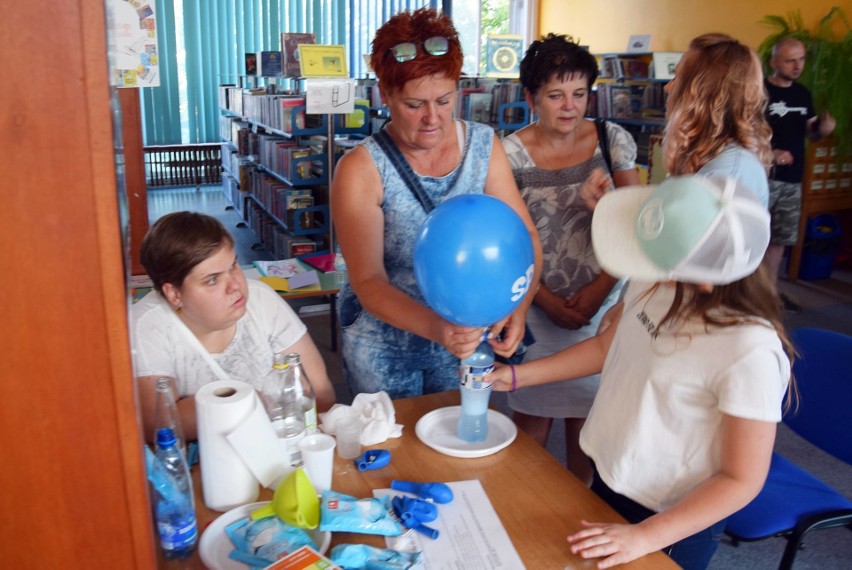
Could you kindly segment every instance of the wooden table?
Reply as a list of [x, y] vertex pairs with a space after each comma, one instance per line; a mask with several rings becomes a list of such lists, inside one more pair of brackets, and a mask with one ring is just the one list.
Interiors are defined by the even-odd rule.
[[[436, 452], [421, 442], [414, 433], [416, 421], [430, 410], [459, 404], [458, 390], [394, 401], [397, 422], [405, 426], [402, 438], [388, 440], [372, 447], [391, 451], [392, 459], [389, 465], [376, 471], [358, 472], [351, 461], [335, 458], [332, 489], [358, 498], [371, 497], [373, 489], [388, 488], [393, 479], [427, 482], [446, 482], [479, 479], [521, 558], [528, 569], [594, 568], [593, 563], [571, 554], [566, 536], [580, 529], [580, 520], [601, 521], [624, 521], [621, 517], [579, 481], [547, 452], [521, 431], [511, 445], [493, 455], [471, 459], [450, 457]], [[207, 509], [203, 502], [199, 469], [196, 465], [193, 471], [199, 529], [203, 529], [221, 513]], [[619, 568], [657, 570], [678, 567], [666, 555], [657, 552]], [[365, 543], [384, 548], [384, 537], [347, 533], [333, 533], [332, 543]], [[189, 561], [161, 563], [163, 568], [204, 568], [197, 551]], [[273, 492], [263, 488], [259, 500], [270, 500]]]

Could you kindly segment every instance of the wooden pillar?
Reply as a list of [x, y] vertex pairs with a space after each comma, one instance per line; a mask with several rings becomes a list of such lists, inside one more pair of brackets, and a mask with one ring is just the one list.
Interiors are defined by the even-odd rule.
[[148, 213], [141, 117], [140, 94], [137, 88], [118, 89], [121, 118], [124, 166], [130, 236], [130, 257], [132, 275], [145, 274], [139, 258], [139, 247], [148, 229]]

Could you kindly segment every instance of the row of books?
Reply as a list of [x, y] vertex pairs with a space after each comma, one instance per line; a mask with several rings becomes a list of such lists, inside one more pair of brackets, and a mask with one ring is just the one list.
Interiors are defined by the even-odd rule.
[[[500, 106], [505, 104], [523, 100], [523, 89], [518, 81], [500, 81], [495, 79], [479, 78], [461, 78], [456, 104], [455, 116], [467, 120], [493, 125], [499, 122]], [[521, 121], [523, 112], [517, 109], [509, 109], [501, 120], [505, 123], [515, 123]]]
[[246, 157], [241, 155], [236, 151], [232, 149], [228, 146], [224, 145], [221, 157], [223, 169], [229, 173], [234, 178], [241, 188], [246, 189], [249, 183], [249, 171], [256, 167], [254, 163]]
[[[324, 170], [325, 155], [316, 155], [314, 160], [296, 160], [310, 157], [314, 154], [311, 147], [300, 146], [297, 141], [266, 133], [253, 133], [249, 135], [250, 140], [256, 139], [257, 153], [257, 160], [263, 167], [296, 184], [314, 178], [318, 178]], [[314, 168], [316, 162], [316, 171]]]
[[282, 183], [260, 171], [253, 171], [250, 176], [250, 194], [263, 204], [267, 211], [285, 224], [289, 230], [303, 235], [313, 233], [313, 230], [323, 231], [325, 225], [322, 220], [317, 219], [314, 211], [309, 209], [315, 205], [315, 199], [311, 189], [295, 188]]
[[243, 220], [246, 220], [246, 199], [249, 193], [242, 190], [237, 179], [228, 174], [222, 175], [222, 186], [223, 192], [229, 201]]
[[648, 79], [650, 67], [648, 61], [644, 59], [634, 58], [627, 58], [616, 56], [603, 56], [600, 61], [600, 71], [599, 76], [602, 78], [627, 79]]
[[298, 46], [302, 44], [316, 44], [316, 37], [314, 33], [301, 33], [285, 32], [280, 35], [281, 41], [279, 50], [264, 51], [244, 53], [245, 75], [273, 77], [285, 76], [292, 77], [298, 77], [302, 74], [298, 54]]
[[664, 116], [665, 96], [662, 83], [638, 84], [624, 84], [600, 83], [596, 85], [589, 107], [598, 117], [612, 118], [647, 118], [660, 117]]
[[306, 102], [304, 96], [285, 93], [271, 93], [264, 88], [246, 89], [230, 85], [221, 85], [219, 89], [220, 95], [219, 100], [220, 106], [234, 114], [282, 132], [289, 133], [300, 130], [322, 126], [322, 115], [307, 115], [305, 111]]
[[294, 236], [283, 230], [276, 222], [272, 220], [262, 207], [250, 200], [247, 212], [247, 223], [275, 258], [293, 258], [303, 254], [311, 253], [317, 251], [318, 243], [306, 236]]

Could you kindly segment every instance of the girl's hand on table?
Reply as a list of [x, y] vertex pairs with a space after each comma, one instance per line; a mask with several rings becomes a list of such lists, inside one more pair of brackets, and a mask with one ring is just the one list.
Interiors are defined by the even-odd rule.
[[582, 519], [581, 523], [584, 529], [567, 537], [572, 553], [577, 554], [584, 558], [604, 558], [597, 563], [598, 568], [608, 568], [618, 565], [627, 563], [651, 552], [646, 538], [643, 531], [639, 525], [607, 523], [592, 523]]

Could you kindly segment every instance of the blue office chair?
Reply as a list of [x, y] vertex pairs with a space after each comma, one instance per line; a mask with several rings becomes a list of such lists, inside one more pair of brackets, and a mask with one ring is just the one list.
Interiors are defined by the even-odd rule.
[[[852, 337], [820, 329], [799, 328], [792, 333], [791, 338], [798, 353], [793, 369], [800, 397], [798, 409], [792, 409], [784, 415], [783, 422], [807, 441], [847, 463], [852, 464], [852, 360]], [[767, 480], [761, 492], [750, 504], [730, 517], [725, 530], [735, 546], [741, 541], [754, 541], [772, 537], [785, 537], [788, 541], [778, 569], [791, 570], [797, 551], [802, 548], [805, 535], [814, 530], [843, 526], [852, 529], [852, 501], [806, 471], [774, 452]]]

